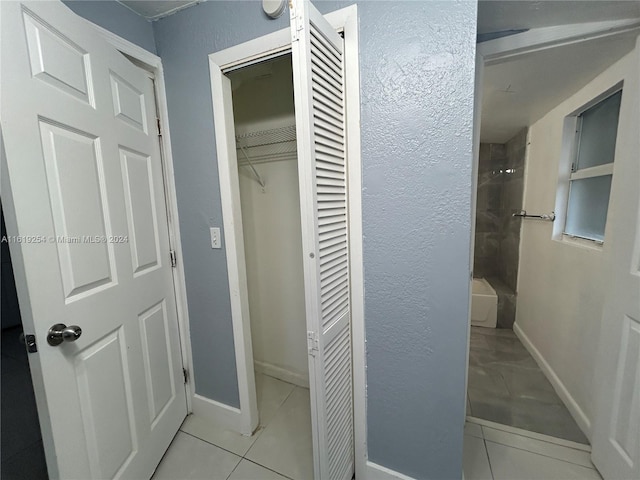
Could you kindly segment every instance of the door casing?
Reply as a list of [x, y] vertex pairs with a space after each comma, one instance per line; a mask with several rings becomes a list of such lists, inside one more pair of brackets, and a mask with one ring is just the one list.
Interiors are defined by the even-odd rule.
[[[224, 75], [230, 71], [291, 52], [291, 36], [289, 27], [209, 55], [214, 115], [216, 119], [217, 152], [228, 272], [231, 297], [232, 318], [240, 400], [240, 409], [234, 409], [197, 396], [194, 401], [194, 410], [245, 435], [251, 435], [258, 424], [257, 408], [248, 306], [248, 296], [238, 181], [236, 156], [231, 92], [224, 82]], [[345, 90], [347, 145], [350, 263], [351, 275], [350, 281], [352, 317], [354, 439], [356, 477], [367, 478], [365, 346], [364, 319], [364, 291], [362, 245], [362, 178], [360, 136], [360, 105], [358, 47], [357, 6], [353, 5], [324, 15], [330, 24], [338, 31], [343, 33], [346, 76]]]

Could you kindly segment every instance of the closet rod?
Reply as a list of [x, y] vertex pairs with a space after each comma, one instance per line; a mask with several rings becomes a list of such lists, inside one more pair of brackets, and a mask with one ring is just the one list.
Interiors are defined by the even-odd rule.
[[242, 152], [252, 171], [258, 182], [263, 189], [266, 187], [265, 183], [253, 165], [246, 152], [244, 147], [238, 143], [238, 146]]

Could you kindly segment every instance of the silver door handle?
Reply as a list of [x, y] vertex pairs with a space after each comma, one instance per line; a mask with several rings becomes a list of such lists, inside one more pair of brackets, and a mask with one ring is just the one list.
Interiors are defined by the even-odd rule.
[[61, 323], [53, 325], [48, 331], [47, 340], [50, 346], [57, 346], [64, 342], [72, 342], [76, 340], [80, 337], [82, 333], [82, 329], [78, 326], [70, 326], [68, 327], [64, 324]]

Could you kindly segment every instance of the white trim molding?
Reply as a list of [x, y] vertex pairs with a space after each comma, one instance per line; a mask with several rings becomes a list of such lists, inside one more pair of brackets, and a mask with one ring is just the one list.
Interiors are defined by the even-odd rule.
[[303, 388], [309, 388], [309, 380], [307, 376], [297, 373], [291, 371], [266, 362], [255, 360], [254, 363], [254, 370], [268, 376], [276, 378], [288, 383], [299, 386]]
[[[239, 432], [243, 430], [243, 420], [241, 410], [213, 400], [197, 394], [193, 395], [193, 414], [199, 417], [207, 419], [214, 423], [221, 428]], [[245, 435], [250, 437], [250, 433]]]
[[366, 346], [364, 300], [364, 275], [362, 209], [362, 162], [361, 155], [360, 82], [358, 31], [358, 15], [357, 4], [325, 16], [337, 30], [342, 27], [344, 36], [345, 82], [347, 145], [349, 225], [349, 242], [352, 332], [353, 392], [354, 423], [355, 473], [356, 477], [367, 479], [366, 468], [368, 457], [367, 437], [366, 370]]
[[368, 461], [366, 463], [366, 480], [414, 480], [413, 478], [372, 462]]
[[190, 373], [185, 387], [186, 391], [187, 410], [190, 414], [193, 410], [193, 399], [195, 395], [195, 383], [193, 379], [193, 362], [188, 311], [186, 285], [182, 247], [179, 225], [178, 206], [172, 153], [164, 75], [161, 58], [139, 46], [89, 21], [85, 20], [93, 28], [114, 48], [138, 62], [140, 66], [152, 74], [156, 93], [156, 104], [162, 133], [161, 140], [161, 147], [163, 171], [170, 241], [170, 245], [176, 256], [176, 266], [173, 270], [173, 279], [176, 301], [183, 367]]
[[640, 21], [636, 19], [626, 19], [587, 23], [563, 25], [549, 27], [537, 28], [515, 35], [499, 38], [478, 44], [477, 52], [483, 59], [485, 66], [504, 62], [519, 56], [556, 47], [569, 45], [599, 38], [609, 37], [626, 33], [640, 31]]
[[541, 353], [534, 345], [529, 338], [516, 322], [513, 327], [514, 332], [528, 351], [532, 356], [551, 384], [558, 395], [561, 399], [584, 434], [590, 439], [591, 437], [591, 421], [572, 396], [567, 388]]
[[224, 239], [228, 276], [236, 366], [242, 427], [239, 432], [245, 435], [250, 435], [257, 428], [259, 420], [258, 415], [250, 324], [249, 308], [243, 228], [240, 206], [240, 196], [234, 123], [231, 84], [229, 78], [224, 75], [220, 67], [210, 60], [210, 70], [219, 177], [221, 204], [223, 215]]
[[[257, 424], [257, 412], [254, 408], [255, 398], [254, 362], [251, 343], [243, 236], [240, 209], [232, 204], [239, 204], [239, 188], [237, 180], [237, 155], [234, 147], [233, 123], [230, 84], [224, 73], [288, 53], [291, 49], [291, 39], [289, 27], [209, 55], [216, 139], [227, 139], [216, 143], [222, 203], [225, 243], [231, 298], [232, 316], [240, 398], [240, 413], [244, 427]], [[352, 315], [355, 469], [357, 477], [367, 479], [365, 346], [362, 238], [362, 175], [360, 145], [360, 109], [358, 35], [358, 12], [356, 4], [325, 15], [329, 23], [338, 31], [344, 33], [346, 80], [346, 100], [347, 134], [349, 225]]]
[[119, 51], [136, 59], [137, 60], [155, 68], [161, 67], [161, 61], [160, 57], [145, 49], [129, 41], [106, 29], [88, 20], [84, 20], [88, 23], [110, 44]]

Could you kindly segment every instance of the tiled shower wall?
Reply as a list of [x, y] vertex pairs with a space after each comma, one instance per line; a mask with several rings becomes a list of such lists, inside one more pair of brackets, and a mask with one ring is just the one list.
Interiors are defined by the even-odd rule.
[[481, 143], [480, 149], [478, 180], [476, 230], [474, 261], [474, 276], [487, 278], [498, 294], [498, 328], [512, 328], [515, 319], [521, 219], [511, 214], [522, 209], [527, 130], [523, 129], [505, 144], [497, 144]]

